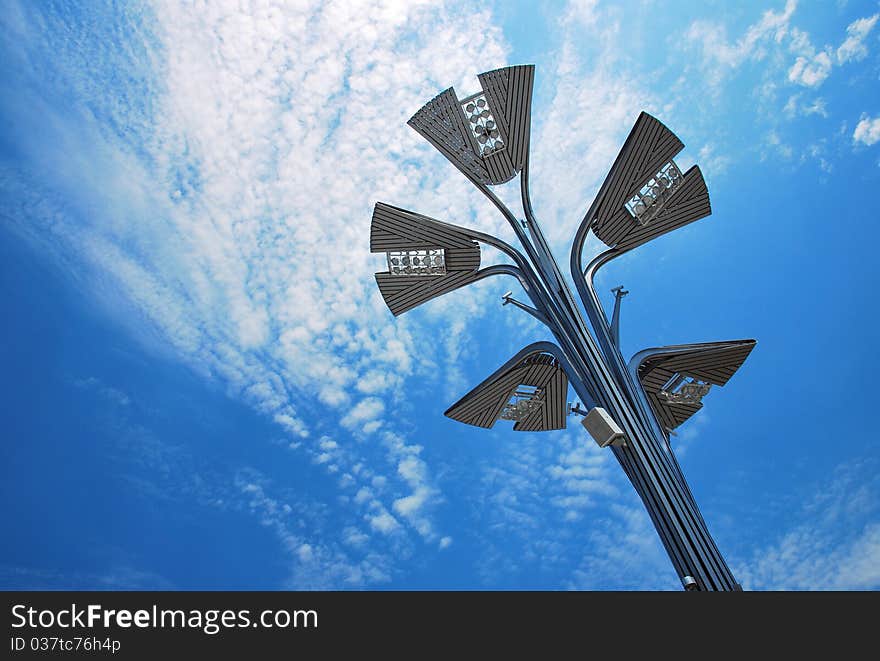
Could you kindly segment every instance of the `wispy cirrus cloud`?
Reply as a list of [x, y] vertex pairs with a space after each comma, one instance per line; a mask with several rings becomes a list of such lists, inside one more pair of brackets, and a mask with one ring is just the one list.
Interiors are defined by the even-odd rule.
[[476, 565], [483, 581], [490, 585], [504, 580], [536, 587], [559, 585], [572, 589], [674, 589], [677, 582], [646, 512], [611, 456], [585, 440], [577, 431], [541, 435], [517, 435], [515, 444], [505, 449], [502, 456], [490, 459], [478, 468], [481, 479], [478, 491], [479, 501], [487, 503], [480, 511], [483, 532], [479, 538], [480, 557]]
[[856, 461], [838, 466], [826, 482], [818, 486], [813, 497], [805, 501], [794, 515], [794, 523], [766, 546], [757, 549], [751, 558], [738, 561], [737, 574], [745, 587], [751, 589], [790, 590], [852, 590], [877, 589], [880, 585], [880, 521], [877, 516], [880, 511], [880, 486], [873, 461]]
[[[722, 101], [730, 94], [748, 94], [755, 102], [755, 123], [765, 137], [757, 141], [749, 156], [763, 160], [769, 157], [779, 158], [793, 166], [809, 162], [828, 173], [833, 167], [828, 159], [828, 148], [820, 155], [814, 147], [817, 142], [833, 142], [836, 150], [844, 148], [840, 137], [828, 127], [824, 136], [813, 138], [813, 144], [804, 149], [791, 146], [797, 140], [788, 133], [795, 128], [803, 129], [805, 120], [811, 119], [810, 133], [822, 130], [816, 121], [832, 118], [834, 108], [827, 95], [819, 96], [818, 92], [835, 70], [864, 59], [869, 53], [869, 37], [877, 21], [877, 15], [856, 19], [849, 24], [839, 45], [823, 36], [824, 45], [817, 45], [815, 36], [802, 27], [806, 17], [795, 0], [789, 0], [784, 4], [767, 10], [737, 36], [730, 36], [725, 18], [695, 19], [675, 42], [687, 62], [687, 75], [676, 84], [676, 88], [689, 91], [699, 99], [698, 103], [709, 116], [728, 114]], [[717, 137], [711, 148], [718, 150]], [[698, 123], [704, 120], [698, 115], [693, 120]], [[737, 156], [730, 155], [730, 162], [734, 162]]]
[[798, 56], [788, 71], [788, 81], [810, 88], [815, 88], [821, 85], [831, 73], [833, 67], [862, 60], [869, 54], [865, 40], [874, 27], [880, 14], [854, 20], [846, 29], [846, 37], [838, 48], [828, 45], [820, 49], [814, 48], [807, 33], [796, 28], [792, 28], [790, 50]]
[[89, 590], [170, 590], [179, 589], [174, 584], [159, 574], [123, 564], [108, 567], [105, 573], [66, 572], [51, 569], [17, 566], [0, 566], [0, 585], [14, 590], [70, 590], [74, 589]]
[[293, 589], [322, 589], [380, 584], [390, 580], [390, 556], [373, 551], [365, 554], [357, 553], [359, 560], [352, 559], [350, 550], [340, 543], [327, 540], [319, 542], [311, 541], [298, 532], [297, 520], [302, 518], [302, 511], [296, 511], [286, 499], [270, 494], [265, 478], [252, 468], [236, 477], [236, 485], [246, 506], [262, 525], [272, 530], [288, 555], [290, 571], [288, 586]]
[[[22, 20], [12, 23], [22, 60], [53, 62], [52, 89], [28, 79], [29, 101], [17, 110], [46, 137], [24, 145], [26, 168], [4, 173], [10, 217], [26, 219], [16, 230], [75, 264], [109, 310], [146, 342], [163, 348], [279, 424], [289, 435], [291, 450], [309, 456], [316, 468], [338, 478], [340, 493], [351, 496], [367, 485], [375, 497], [359, 505], [367, 532], [387, 533], [398, 526], [437, 544], [441, 538], [428, 513], [443, 498], [417, 446], [383, 419], [401, 403], [404, 378], [424, 375], [458, 343], [435, 346], [428, 332], [412, 332], [412, 327], [479, 311], [479, 301], [455, 307], [439, 302], [415, 321], [390, 319], [371, 276], [383, 266], [366, 251], [372, 205], [378, 198], [405, 205], [419, 200], [421, 211], [469, 224], [496, 226], [463, 181], [448, 183], [449, 173], [404, 122], [421, 104], [452, 81], [469, 90], [478, 71], [506, 64], [506, 45], [486, 10], [475, 20], [473, 8], [456, 3], [335, 2], [306, 5], [279, 5], [266, 1], [246, 6], [221, 2], [199, 7], [173, 1], [128, 8], [116, 28], [129, 36], [130, 49], [117, 52], [76, 24], [76, 17], [59, 9], [43, 18], [58, 28], [48, 36], [35, 31], [27, 17], [37, 7], [15, 6]], [[112, 76], [129, 71], [127, 89]], [[381, 475], [387, 480], [380, 491], [373, 482]], [[416, 168], [413, 158], [437, 166]], [[333, 413], [313, 416], [317, 407]], [[48, 57], [61, 48], [65, 57]]]
[[830, 44], [818, 49], [813, 45], [809, 33], [793, 24], [797, 8], [797, 0], [788, 0], [781, 10], [769, 9], [738, 38], [730, 39], [724, 24], [719, 21], [699, 19], [692, 23], [684, 35], [686, 42], [698, 46], [703, 67], [708, 80], [717, 92], [726, 76], [746, 62], [769, 60], [774, 70], [790, 56], [794, 56], [794, 61], [785, 65], [788, 82], [810, 88], [818, 87], [829, 77], [834, 66], [860, 60], [867, 56], [868, 48], [865, 41], [878, 20], [878, 14], [858, 19], [848, 25], [845, 38], [836, 49]]
[[797, 7], [797, 0], [787, 0], [781, 10], [768, 9], [762, 15], [759, 20], [750, 25], [739, 38], [729, 39], [725, 25], [719, 22], [701, 19], [694, 21], [683, 35], [687, 42], [698, 45], [707, 80], [716, 91], [726, 75], [748, 60], [762, 60], [768, 57], [770, 49], [778, 47], [790, 33], [790, 24]]
[[[532, 176], [535, 205], [550, 237], [559, 247], [558, 254], [566, 255], [571, 233], [583, 217], [591, 200], [607, 173], [627, 133], [643, 109], [656, 111], [659, 101], [647, 86], [640, 70], [631, 66], [620, 46], [626, 20], [613, 9], [595, 2], [571, 2], [561, 16], [557, 24], [559, 48], [554, 70], [547, 73], [555, 81], [548, 106], [533, 119]], [[587, 28], [596, 37], [589, 50], [584, 48], [583, 32]]]
[[791, 95], [783, 108], [783, 112], [788, 117], [816, 115], [826, 119], [829, 115], [826, 101], [821, 97], [803, 101], [801, 93]]
[[[128, 494], [143, 501], [184, 512], [193, 507], [198, 511], [244, 512], [250, 515], [255, 525], [263, 526], [274, 534], [287, 560], [288, 569], [283, 585], [295, 589], [356, 588], [390, 581], [394, 573], [392, 558], [408, 545], [405, 534], [373, 541], [368, 546], [350, 543], [352, 539], [369, 539], [370, 523], [382, 506], [377, 498], [363, 508], [353, 507], [342, 513], [332, 511], [323, 500], [285, 481], [274, 480], [249, 465], [237, 468], [224, 463], [215, 463], [192, 447], [168, 441], [156, 430], [139, 421], [141, 405], [134, 397], [94, 377], [71, 380], [73, 386], [107, 402], [100, 425], [106, 429], [107, 446], [100, 451], [118, 473], [112, 478], [123, 484]], [[33, 580], [45, 586], [61, 585], [90, 587], [168, 588], [172, 583], [149, 569], [150, 559], [141, 558], [142, 567], [136, 570], [123, 563], [106, 575], [68, 575], [51, 568], [22, 574], [21, 580]], [[325, 435], [317, 444], [322, 452], [312, 460], [333, 475], [338, 475], [338, 465], [345, 465], [344, 448]], [[370, 481], [380, 493], [388, 480], [374, 475]], [[348, 475], [337, 478], [342, 491], [356, 482]], [[338, 525], [344, 530], [341, 535], [326, 532]], [[402, 528], [397, 522], [391, 520], [391, 529]], [[179, 587], [193, 587], [184, 580]]]

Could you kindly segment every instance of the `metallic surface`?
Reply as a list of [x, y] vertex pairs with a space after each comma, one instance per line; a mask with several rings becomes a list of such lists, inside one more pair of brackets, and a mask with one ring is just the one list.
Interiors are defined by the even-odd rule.
[[565, 428], [567, 412], [566, 399], [568, 388], [568, 379], [558, 360], [552, 355], [531, 346], [520, 352], [446, 411], [445, 415], [460, 422], [490, 429], [501, 417], [502, 411], [519, 385], [533, 386], [543, 391], [543, 402], [527, 418], [517, 421], [513, 431], [543, 431]]
[[444, 249], [446, 273], [440, 275], [397, 275], [388, 271], [376, 274], [376, 280], [383, 298], [393, 314], [398, 315], [433, 298], [475, 281], [480, 263], [480, 249], [478, 244], [461, 231], [424, 216], [378, 202], [375, 208], [371, 228], [371, 252], [382, 252], [438, 248]]
[[756, 344], [755, 340], [738, 340], [666, 347], [644, 350], [631, 359], [629, 367], [632, 374], [638, 378], [656, 416], [667, 430], [674, 430], [702, 408], [702, 404], [670, 404], [660, 396], [664, 385], [676, 374], [691, 376], [713, 385], [724, 386], [743, 363]]
[[[612, 259], [648, 241], [708, 215], [711, 209], [703, 176], [695, 166], [681, 176], [672, 159], [684, 147], [680, 140], [656, 119], [642, 112], [575, 236], [570, 262], [571, 273], [581, 300], [578, 304], [551, 252], [532, 209], [528, 187], [528, 150], [533, 66], [499, 69], [479, 76], [482, 92], [460, 101], [451, 88], [428, 103], [408, 122], [459, 168], [498, 209], [514, 230], [525, 254], [496, 238], [379, 203], [374, 214], [370, 248], [375, 252], [412, 249], [442, 248], [448, 256], [447, 273], [413, 285], [418, 276], [376, 275], [383, 296], [395, 315], [446, 292], [492, 274], [513, 275], [519, 280], [534, 308], [504, 297], [542, 321], [558, 342], [530, 345], [446, 412], [450, 417], [489, 428], [502, 416], [518, 418], [514, 430], [560, 429], [565, 423], [566, 378], [587, 408], [602, 407], [625, 435], [624, 442], [610, 448], [641, 498], [678, 575], [689, 590], [735, 590], [740, 588], [711, 536], [669, 444], [668, 430], [680, 418], [668, 411], [693, 393], [700, 395], [712, 385], [725, 383], [755, 344], [751, 341], [661, 348], [638, 353], [631, 371], [618, 348], [617, 333], [608, 323], [593, 286], [594, 272]], [[525, 222], [521, 222], [487, 186], [509, 181], [518, 171]], [[513, 260], [514, 265], [497, 265], [480, 270], [477, 243], [495, 247]], [[583, 268], [583, 246], [590, 231], [610, 247]], [[517, 409], [512, 408], [519, 385], [535, 395], [535, 401]], [[688, 393], [663, 394], [663, 388], [677, 388], [688, 378], [697, 379]], [[496, 143], [479, 138], [497, 125]], [[637, 215], [634, 205], [641, 200], [651, 212]]]
[[625, 290], [621, 285], [611, 290], [615, 295], [611, 326], [610, 330], [613, 342], [616, 347], [620, 348], [620, 336], [619, 332], [620, 326], [620, 315], [622, 300], [629, 292]]
[[416, 113], [407, 123], [432, 144], [466, 176], [476, 184], [500, 184], [511, 180], [521, 169], [528, 156], [531, 103], [534, 69], [532, 65], [505, 68], [483, 73], [478, 77], [489, 109], [500, 130], [504, 148], [485, 154], [481, 153], [480, 145], [470, 126], [467, 115], [462, 111], [461, 104], [453, 88], [443, 91]]

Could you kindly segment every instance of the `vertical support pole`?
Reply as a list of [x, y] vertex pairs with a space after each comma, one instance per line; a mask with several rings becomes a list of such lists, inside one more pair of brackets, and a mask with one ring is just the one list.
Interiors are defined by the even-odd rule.
[[620, 349], [619, 327], [620, 321], [620, 310], [622, 298], [629, 293], [623, 286], [619, 286], [612, 289], [611, 292], [615, 294], [615, 298], [612, 318], [611, 329], [612, 340], [615, 346]]

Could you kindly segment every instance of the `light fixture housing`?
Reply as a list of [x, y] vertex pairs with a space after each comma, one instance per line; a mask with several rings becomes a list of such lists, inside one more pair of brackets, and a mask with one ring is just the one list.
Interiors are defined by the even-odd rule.
[[685, 146], [662, 122], [643, 111], [639, 116], [597, 195], [592, 214], [583, 220], [585, 227], [578, 235], [586, 236], [586, 224], [603, 243], [620, 251], [626, 251], [711, 214], [708, 191], [700, 169], [695, 165], [682, 174], [673, 159]]
[[[756, 341], [751, 339], [678, 345], [648, 349], [638, 353], [630, 360], [629, 369], [637, 378], [660, 424], [667, 430], [675, 430], [703, 407], [702, 400], [712, 385], [724, 386], [743, 363], [756, 345]], [[678, 390], [688, 385], [696, 386], [690, 396], [685, 396]]]
[[534, 65], [522, 65], [501, 68], [478, 75], [481, 91], [459, 100], [453, 88], [444, 90], [411, 117], [408, 124], [435, 146], [449, 161], [472, 181], [479, 185], [497, 185], [511, 180], [523, 167], [528, 157]]
[[454, 420], [479, 427], [490, 428], [500, 419], [515, 420], [514, 431], [544, 431], [566, 428], [568, 378], [559, 360], [545, 350], [551, 345], [543, 342], [530, 345], [522, 350], [447, 410], [444, 415]]
[[397, 316], [430, 300], [479, 279], [480, 253], [479, 244], [471, 238], [464, 229], [409, 211], [379, 202], [375, 206], [371, 225], [370, 246], [371, 252], [385, 252], [389, 270], [374, 274], [382, 296], [392, 313]]

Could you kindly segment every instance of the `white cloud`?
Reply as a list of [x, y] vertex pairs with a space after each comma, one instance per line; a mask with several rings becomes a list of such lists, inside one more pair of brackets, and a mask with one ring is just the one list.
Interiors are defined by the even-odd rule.
[[552, 480], [548, 487], [555, 494], [550, 497], [550, 502], [564, 510], [566, 519], [573, 520], [579, 519], [583, 511], [597, 505], [597, 501], [605, 497], [616, 495], [616, 489], [609, 480], [609, 454], [597, 450], [581, 440], [576, 441], [571, 449], [560, 453], [555, 460], [546, 470]]
[[792, 28], [789, 50], [797, 56], [795, 61], [789, 69], [787, 77], [790, 82], [808, 87], [818, 87], [830, 75], [833, 63], [831, 56], [831, 48], [827, 47], [817, 52], [811, 41], [808, 33], [797, 28]]
[[868, 55], [868, 50], [864, 40], [874, 27], [880, 17], [880, 14], [875, 14], [869, 17], [860, 18], [852, 23], [847, 27], [847, 37], [837, 50], [836, 54], [838, 63], [842, 64], [851, 61], [858, 61], [863, 59]]
[[361, 430], [363, 434], [368, 435], [372, 434], [380, 429], [384, 425], [384, 421], [376, 419], [368, 422], [362, 426]]
[[109, 567], [100, 574], [93, 574], [80, 572], [60, 571], [53, 569], [0, 565], [0, 584], [21, 586], [28, 590], [175, 590], [182, 589], [158, 573], [124, 565], [117, 565]]
[[729, 167], [731, 160], [729, 156], [718, 153], [715, 146], [711, 144], [705, 144], [699, 150], [697, 160], [704, 175], [708, 179], [714, 176], [723, 174]]
[[[430, 506], [443, 500], [426, 464], [416, 480], [398, 472], [399, 463], [415, 448], [391, 429], [386, 407], [407, 377], [436, 378], [429, 369], [450, 346], [435, 347], [430, 333], [416, 321], [392, 319], [376, 291], [373, 272], [382, 268], [380, 258], [365, 251], [373, 203], [379, 199], [493, 230], [492, 222], [465, 180], [451, 176], [451, 168], [404, 122], [431, 96], [453, 82], [465, 90], [475, 87], [477, 72], [507, 64], [507, 48], [489, 13], [455, 2], [334, 1], [290, 4], [259, 0], [252, 3], [214, 2], [201, 6], [171, 1], [157, 3], [154, 16], [143, 16], [145, 42], [117, 52], [102, 43], [101, 57], [127, 59], [132, 52], [149, 52], [155, 72], [143, 72], [147, 87], [132, 90], [131, 97], [146, 94], [143, 118], [117, 102], [117, 80], [102, 80], [79, 60], [45, 56], [58, 67], [57, 76], [82, 103], [56, 110], [38, 97], [28, 107], [45, 119], [46, 140], [28, 142], [23, 158], [47, 179], [34, 186], [22, 181], [18, 204], [44, 210], [35, 219], [24, 213], [18, 231], [86, 265], [102, 295], [92, 295], [155, 347], [163, 347], [279, 424], [291, 438], [290, 449], [305, 453], [321, 471], [349, 477], [333, 482], [351, 493], [381, 477], [389, 482], [378, 496], [386, 510], [402, 511], [407, 527], [435, 541]], [[456, 317], [479, 308], [477, 299], [463, 312], [446, 307], [443, 317], [422, 317], [463, 331]], [[386, 533], [398, 521], [380, 513], [371, 520], [372, 528]], [[126, 139], [119, 140], [105, 118], [109, 114], [113, 126], [126, 127]], [[339, 447], [323, 448], [320, 438], [330, 431]], [[380, 436], [380, 444], [357, 444], [362, 435]], [[54, 196], [38, 197], [48, 181]], [[351, 434], [336, 434], [338, 420]], [[100, 111], [77, 115], [85, 105]], [[309, 542], [316, 559], [321, 544]], [[25, 48], [45, 48], [40, 39]]]
[[370, 537], [357, 529], [358, 528], [350, 527], [344, 530], [343, 539], [346, 544], [356, 547], [363, 547], [369, 542]]
[[[761, 87], [766, 90], [773, 87], [783, 65], [787, 82], [810, 88], [817, 88], [829, 77], [834, 66], [861, 59], [868, 53], [864, 41], [880, 15], [859, 19], [848, 26], [846, 39], [837, 49], [829, 45], [819, 49], [814, 46], [807, 32], [793, 25], [793, 19], [797, 5], [793, 0], [789, 0], [782, 11], [767, 10], [758, 21], [748, 27], [742, 37], [732, 42], [728, 37], [725, 26], [717, 21], [698, 19], [691, 24], [684, 35], [684, 44], [700, 48], [700, 63], [710, 90], [718, 97], [725, 78], [743, 64], [752, 61], [767, 61], [763, 74], [765, 79]], [[784, 54], [786, 50], [796, 57], [789, 65]], [[823, 106], [812, 110], [817, 114], [824, 114]]]
[[370, 501], [373, 497], [373, 493], [369, 488], [365, 487], [361, 487], [355, 495], [354, 500], [357, 503], [362, 503]]
[[119, 406], [128, 407], [131, 403], [131, 399], [126, 393], [114, 387], [105, 385], [101, 380], [95, 377], [73, 380], [73, 384], [78, 388], [90, 389], [96, 391], [104, 398]]
[[348, 412], [346, 416], [342, 418], [341, 424], [349, 429], [379, 417], [385, 411], [385, 405], [379, 398], [372, 397], [363, 399]]
[[565, 14], [562, 20], [566, 25], [580, 29], [587, 27], [595, 26], [598, 19], [598, 14], [597, 10], [598, 0], [570, 0], [567, 5]]
[[442, 499], [442, 495], [430, 478], [427, 464], [419, 456], [422, 447], [406, 445], [398, 435], [391, 433], [384, 433], [381, 438], [392, 455], [400, 457], [397, 468], [397, 473], [406, 483], [410, 490], [410, 494], [395, 499], [392, 504], [392, 509], [403, 519], [408, 522], [426, 541], [434, 541], [437, 536], [429, 513]]
[[371, 527], [381, 533], [388, 534], [399, 528], [399, 522], [386, 510], [380, 508], [377, 514], [366, 517]]
[[393, 504], [394, 510], [403, 517], [410, 517], [417, 513], [423, 508], [432, 492], [426, 488], [420, 488], [410, 495], [399, 499], [395, 500]]
[[697, 438], [703, 434], [710, 422], [710, 418], [705, 408], [702, 408], [681, 427], [677, 431], [677, 436], [673, 436], [671, 440], [676, 454], [679, 458], [683, 457]]
[[[644, 78], [626, 64], [620, 45], [624, 27], [613, 12], [601, 12], [589, 3], [566, 13], [561, 23], [561, 35], [556, 70], [545, 74], [554, 78], [553, 93], [549, 106], [533, 118], [531, 181], [534, 206], [539, 209], [543, 229], [559, 254], [566, 254], [572, 231], [607, 172], [640, 111], [657, 105], [656, 99], [647, 89]], [[595, 46], [599, 52], [583, 53], [583, 25], [586, 20], [600, 22], [603, 28], [596, 32]], [[566, 126], [565, 140], [559, 140], [559, 126]], [[565, 167], [560, 164], [576, 164], [576, 167]]]
[[776, 130], [771, 130], [766, 137], [765, 143], [769, 146], [769, 150], [762, 152], [762, 159], [766, 157], [768, 152], [774, 153], [787, 161], [792, 159], [794, 152], [791, 146], [783, 141], [779, 134]]
[[847, 27], [847, 36], [844, 42], [835, 50], [829, 45], [817, 52], [810, 42], [808, 34], [796, 28], [792, 29], [792, 40], [789, 49], [798, 55], [788, 72], [788, 80], [793, 83], [812, 88], [820, 86], [829, 76], [835, 64], [840, 65], [852, 61], [858, 61], [864, 58], [868, 52], [864, 41], [876, 23], [880, 14], [876, 14], [872, 16], [856, 20]]
[[356, 387], [358, 391], [367, 394], [375, 394], [389, 389], [389, 382], [399, 382], [395, 375], [386, 373], [379, 370], [369, 370], [357, 382]]
[[828, 118], [829, 114], [827, 108], [826, 101], [819, 96], [811, 101], [802, 101], [802, 96], [800, 92], [789, 97], [789, 98], [782, 110], [788, 118], [792, 118], [796, 116], [804, 116], [817, 115], [823, 118]]
[[806, 155], [815, 160], [822, 171], [829, 174], [834, 170], [832, 163], [826, 158], [826, 141], [822, 140], [807, 147]]
[[761, 550], [761, 554], [755, 557], [752, 565], [742, 569], [740, 574], [746, 587], [779, 590], [795, 589], [810, 590], [829, 589], [833, 590], [880, 589], [880, 523], [874, 523], [867, 526], [862, 532], [843, 544], [836, 543], [826, 534], [816, 532], [809, 526], [799, 527], [783, 536], [774, 546]]
[[309, 544], [302, 544], [297, 551], [297, 555], [300, 561], [306, 563], [312, 561], [313, 557], [312, 548]]
[[677, 587], [675, 576], [647, 514], [610, 453], [600, 450], [582, 432], [562, 432], [517, 436], [515, 445], [505, 446], [500, 456], [487, 458], [477, 469], [480, 477], [476, 497], [487, 505], [480, 508], [481, 533], [478, 569], [483, 580], [490, 585], [500, 581], [527, 581], [533, 586], [544, 580], [550, 585], [564, 585], [574, 589], [673, 589]]
[[809, 87], [818, 87], [830, 74], [832, 67], [832, 61], [828, 52], [822, 51], [810, 57], [799, 56], [788, 72], [788, 81]]
[[771, 151], [760, 145], [761, 159], [771, 154], [792, 162], [795, 150], [782, 142], [780, 116], [789, 119], [811, 116], [826, 118], [830, 114], [825, 100], [807, 91], [790, 92], [793, 85], [811, 90], [818, 88], [831, 73], [834, 65], [834, 49], [829, 46], [819, 49], [814, 46], [808, 33], [797, 26], [796, 5], [790, 1], [783, 7], [767, 11], [738, 37], [729, 37], [721, 19], [693, 21], [683, 36], [681, 57], [687, 61], [683, 72], [671, 89], [675, 92], [671, 106], [680, 112], [689, 108], [688, 120], [698, 136], [701, 129], [704, 141], [712, 140], [700, 152], [698, 160], [710, 176], [712, 168], [723, 173], [730, 164], [746, 155], [754, 157], [753, 147], [744, 149], [741, 143], [724, 135], [724, 127], [735, 121], [729, 105], [730, 95], [740, 97], [745, 89], [748, 98], [754, 102], [756, 127], [770, 135]]
[[687, 41], [700, 46], [703, 60], [709, 71], [709, 82], [716, 87], [727, 73], [749, 60], [763, 60], [767, 54], [767, 47], [780, 44], [789, 33], [789, 24], [797, 6], [796, 0], [787, 0], [784, 9], [780, 11], [766, 10], [760, 19], [748, 27], [742, 37], [732, 42], [728, 39], [726, 29], [722, 24], [714, 21], [700, 20], [694, 21], [689, 27], [684, 36]]
[[880, 588], [880, 502], [877, 477], [872, 464], [858, 463], [839, 466], [826, 484], [818, 485], [813, 498], [803, 503], [800, 509], [789, 508], [796, 523], [765, 547], [757, 549], [750, 559], [741, 561], [735, 573], [746, 588], [781, 590], [788, 589], [811, 590], [823, 589], [844, 590]]
[[628, 504], [615, 503], [609, 507], [612, 517], [594, 523], [589, 535], [589, 542], [593, 547], [590, 553], [585, 553], [580, 563], [574, 571], [569, 583], [571, 589], [597, 589], [612, 584], [617, 589], [642, 590], [680, 590], [680, 585], [650, 519], [641, 504], [627, 497]]
[[[246, 500], [248, 510], [257, 517], [262, 525], [273, 531], [290, 557], [291, 565], [288, 586], [294, 589], [321, 589], [344, 586], [354, 587], [387, 582], [390, 577], [387, 569], [388, 557], [377, 553], [370, 553], [358, 558], [343, 550], [333, 542], [322, 542], [305, 539], [296, 519], [314, 515], [301, 507], [303, 503], [296, 503], [297, 511], [281, 498], [268, 493], [268, 484], [263, 476], [251, 469], [242, 473], [236, 480], [237, 487]], [[349, 543], [358, 536], [355, 528], [349, 528], [344, 536], [344, 540]]]
[[853, 141], [856, 143], [860, 142], [866, 145], [870, 146], [880, 141], [880, 116], [872, 118], [865, 114], [863, 114], [853, 133]]

